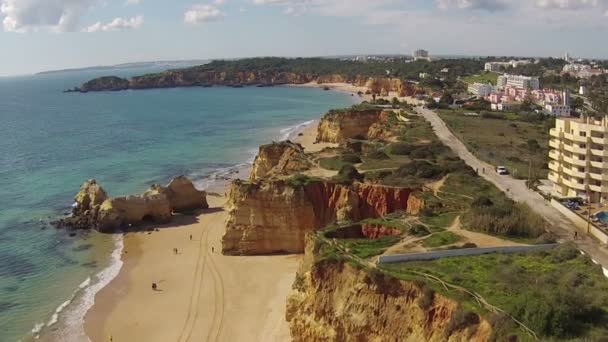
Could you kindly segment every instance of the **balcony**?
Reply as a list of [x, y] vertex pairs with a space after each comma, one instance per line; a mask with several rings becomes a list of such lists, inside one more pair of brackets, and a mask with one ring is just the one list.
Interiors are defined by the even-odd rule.
[[555, 184], [559, 184], [561, 183], [560, 180], [559, 174], [558, 174], [554, 172], [550, 172], [548, 176], [548, 178], [551, 182]]
[[563, 155], [562, 160], [565, 162], [572, 165], [584, 167], [586, 166], [586, 160], [581, 160], [577, 158], [568, 157]]
[[549, 146], [552, 148], [559, 150], [561, 147], [562, 149], [562, 145], [560, 141], [555, 139], [551, 139], [549, 143]]
[[603, 188], [602, 186], [592, 185], [590, 185], [588, 186], [590, 191], [597, 192], [601, 193]]
[[605, 167], [605, 164], [603, 162], [595, 161], [590, 161], [590, 165], [595, 168], [602, 169], [606, 168]]
[[591, 148], [589, 150], [591, 154], [592, 155], [602, 157], [608, 157], [608, 150], [602, 149], [597, 149]]
[[565, 179], [562, 179], [562, 183], [572, 189], [584, 191], [586, 191], [586, 187], [585, 184], [578, 183], [577, 181], [573, 181]]
[[604, 137], [605, 138], [595, 137], [591, 136], [590, 138], [591, 142], [592, 142], [599, 145], [604, 145], [602, 146], [608, 145], [608, 138]]
[[555, 128], [551, 128], [549, 134], [550, 132], [550, 136], [558, 138], [561, 138], [562, 137], [562, 133], [561, 133]]
[[550, 163], [549, 161], [549, 169], [558, 173], [559, 173], [561, 172], [561, 168], [559, 163], [551, 161]]
[[575, 177], [582, 179], [585, 179], [587, 175], [585, 172], [581, 172], [573, 168], [572, 169], [564, 167], [562, 169], [562, 173], [566, 174], [570, 176]]
[[587, 141], [587, 137], [585, 136], [576, 135], [568, 133], [563, 133], [563, 137], [571, 141], [578, 142], [586, 143]]
[[561, 155], [558, 151], [552, 150], [549, 153], [549, 157], [554, 160], [559, 161], [561, 160]]

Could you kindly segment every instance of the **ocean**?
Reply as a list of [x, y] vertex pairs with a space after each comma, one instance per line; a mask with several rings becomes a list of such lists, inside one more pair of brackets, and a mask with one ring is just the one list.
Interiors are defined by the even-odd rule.
[[79, 94], [61, 92], [90, 79], [105, 75], [129, 76], [162, 70], [156, 68], [97, 71], [93, 70], [7, 78], [0, 78], [0, 341], [28, 341], [51, 334], [65, 341], [83, 340], [81, 319], [94, 300], [94, 294], [117, 274], [120, 267], [121, 237], [90, 232], [70, 236], [69, 232], [51, 227], [49, 222], [69, 212], [73, 197], [85, 180], [95, 178], [111, 196], [140, 193], [155, 183], [166, 184], [172, 177], [184, 174], [194, 180], [197, 187], [204, 189], [252, 161], [259, 145], [286, 138], [330, 109], [351, 105], [355, 100], [350, 94], [301, 87], [189, 88]]

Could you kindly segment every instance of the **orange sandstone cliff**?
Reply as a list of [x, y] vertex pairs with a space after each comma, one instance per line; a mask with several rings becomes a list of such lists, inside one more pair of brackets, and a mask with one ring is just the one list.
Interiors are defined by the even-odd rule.
[[344, 261], [328, 259], [321, 261], [313, 261], [319, 254], [319, 244], [309, 240], [305, 256], [287, 301], [286, 319], [289, 323], [292, 338], [294, 342], [329, 341], [438, 341], [470, 341], [475, 342], [490, 341], [493, 327], [485, 320], [476, 314], [468, 313], [466, 319], [456, 318], [460, 309], [457, 302], [438, 293], [425, 290], [423, 283], [399, 280], [376, 271], [354, 266], [350, 263]]
[[355, 110], [331, 111], [324, 116], [319, 123], [318, 128], [316, 142], [323, 142], [345, 144], [349, 139], [356, 138], [368, 138], [368, 134], [371, 127], [375, 124], [386, 118], [386, 116], [381, 109], [371, 109], [367, 110]]
[[258, 154], [254, 161], [250, 175], [250, 180], [254, 180], [263, 178], [290, 174], [291, 173], [304, 171], [310, 168], [310, 162], [307, 157], [302, 146], [298, 144], [287, 141], [275, 143], [260, 146]]
[[407, 210], [408, 199], [414, 190], [386, 187], [377, 185], [358, 183], [351, 185], [345, 185], [324, 181], [312, 181], [303, 185], [295, 185], [283, 180], [251, 182], [233, 181], [227, 206], [228, 216], [225, 233], [222, 239], [223, 253], [248, 255], [282, 253], [300, 253], [304, 251], [306, 233], [319, 229], [333, 222], [348, 220], [358, 221], [363, 219], [380, 217], [398, 210]]

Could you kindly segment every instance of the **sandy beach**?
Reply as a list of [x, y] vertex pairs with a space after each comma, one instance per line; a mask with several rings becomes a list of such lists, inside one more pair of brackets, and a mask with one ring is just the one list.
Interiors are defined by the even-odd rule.
[[[289, 341], [290, 337], [285, 315], [286, 299], [302, 256], [297, 255], [277, 256], [225, 256], [221, 254], [221, 237], [224, 233], [226, 214], [224, 209], [226, 186], [209, 190], [221, 194], [207, 197], [211, 208], [196, 215], [188, 216], [176, 216], [170, 225], [158, 226], [158, 231], [129, 233], [124, 236], [123, 267], [116, 278], [96, 295], [95, 303], [85, 317], [85, 332], [93, 342], [118, 341], [184, 341]], [[293, 140], [300, 143], [310, 152], [321, 150], [331, 144], [315, 144], [317, 120]], [[152, 283], [158, 284], [159, 290], [152, 291]], [[178, 254], [173, 253], [173, 248], [178, 248]]]

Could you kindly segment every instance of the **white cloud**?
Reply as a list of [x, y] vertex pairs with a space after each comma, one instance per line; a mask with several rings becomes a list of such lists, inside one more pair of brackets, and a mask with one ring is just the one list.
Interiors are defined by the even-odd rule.
[[140, 4], [143, 0], [126, 0], [126, 4], [129, 5], [136, 5]]
[[504, 0], [437, 0], [438, 8], [445, 10], [450, 8], [467, 9], [476, 9], [490, 11], [494, 11], [503, 10], [508, 8], [512, 1]]
[[197, 24], [214, 21], [218, 20], [224, 17], [225, 15], [217, 6], [213, 5], [193, 5], [184, 15], [184, 21], [189, 24]]
[[37, 31], [42, 29], [46, 29], [57, 32], [75, 31], [77, 29], [81, 16], [87, 12], [98, 0], [0, 0], [0, 12], [4, 17], [2, 22], [5, 31], [22, 32]]
[[125, 30], [136, 29], [140, 28], [143, 25], [144, 19], [142, 15], [130, 18], [115, 18], [110, 22], [106, 24], [102, 24], [100, 21], [84, 29], [85, 32], [93, 33], [102, 31], [105, 32]]
[[602, 6], [605, 6], [608, 1], [604, 0], [537, 0], [536, 3], [538, 7], [543, 8], [556, 9], [571, 10], [575, 10], [589, 8], [594, 8]]

